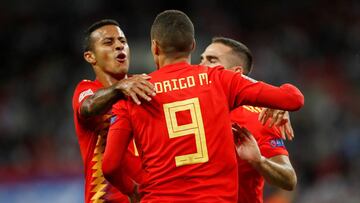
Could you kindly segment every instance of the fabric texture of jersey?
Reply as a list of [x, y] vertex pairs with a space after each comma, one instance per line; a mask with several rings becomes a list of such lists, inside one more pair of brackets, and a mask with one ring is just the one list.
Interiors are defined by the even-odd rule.
[[75, 128], [79, 143], [85, 171], [85, 202], [88, 203], [102, 202], [111, 203], [128, 203], [129, 201], [128, 197], [120, 192], [106, 181], [101, 170], [102, 158], [105, 147], [107, 134], [110, 122], [111, 114], [107, 114], [89, 119], [86, 120], [79, 117], [80, 107], [83, 101], [88, 97], [94, 94], [99, 89], [103, 87], [99, 81], [94, 81], [84, 80], [78, 84], [75, 90], [72, 103], [73, 107]]
[[[261, 107], [245, 106], [241, 106], [231, 111], [231, 120], [248, 129], [253, 135], [256, 140], [259, 147], [261, 153], [264, 157], [269, 158], [279, 155], [284, 155], [289, 156], [281, 136], [280, 130], [274, 126], [270, 128], [267, 125], [263, 126], [258, 120], [259, 113], [261, 112]], [[263, 203], [263, 197], [264, 179], [248, 162], [243, 160], [238, 157], [238, 168], [239, 192], [238, 203]]]

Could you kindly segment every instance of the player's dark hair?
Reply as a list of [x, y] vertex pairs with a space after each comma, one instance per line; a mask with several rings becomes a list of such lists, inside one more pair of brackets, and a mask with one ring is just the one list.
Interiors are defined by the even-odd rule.
[[[232, 39], [224, 37], [215, 37], [213, 38], [212, 39], [212, 43], [220, 43], [231, 48], [234, 54], [235, 54], [243, 60], [245, 64], [244, 65], [244, 74], [249, 74], [252, 68], [253, 64], [253, 58], [252, 54], [250, 50], [247, 46], [242, 43]], [[235, 67], [238, 64], [234, 64]]]
[[192, 50], [193, 43], [194, 39], [194, 27], [192, 22], [188, 16], [184, 13], [180, 11], [176, 10], [167, 10], [158, 14], [153, 23], [151, 29], [151, 39], [157, 41], [162, 51], [166, 54], [179, 53], [189, 54]]
[[87, 29], [85, 32], [85, 34], [83, 44], [83, 52], [92, 50], [93, 47], [92, 46], [91, 34], [96, 30], [104, 26], [109, 25], [115, 25], [119, 27], [120, 27], [118, 22], [112, 19], [102, 19], [104, 20], [100, 20], [94, 23], [89, 27]]

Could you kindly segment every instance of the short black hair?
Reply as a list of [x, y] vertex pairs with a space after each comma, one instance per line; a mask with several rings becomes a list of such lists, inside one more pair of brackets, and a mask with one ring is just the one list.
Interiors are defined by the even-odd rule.
[[115, 25], [119, 27], [120, 27], [118, 22], [112, 19], [102, 19], [104, 20], [100, 20], [92, 24], [91, 26], [87, 28], [84, 34], [83, 49], [84, 52], [91, 50], [92, 50], [92, 46], [91, 35], [94, 31], [104, 26], [109, 25]]
[[186, 14], [181, 11], [177, 10], [166, 10], [157, 15], [152, 25], [151, 30], [151, 39], [156, 40], [164, 53], [167, 54], [177, 53], [181, 52], [185, 54], [189, 54], [192, 50], [193, 43], [194, 39], [194, 27], [192, 22]]
[[253, 58], [252, 54], [250, 50], [247, 46], [240, 42], [233, 39], [228, 38], [224, 37], [215, 37], [213, 38], [212, 39], [212, 43], [220, 43], [231, 48], [233, 52], [243, 60], [244, 60], [245, 63], [243, 69], [244, 67], [245, 71], [244, 74], [246, 74], [250, 73], [251, 70], [253, 65]]

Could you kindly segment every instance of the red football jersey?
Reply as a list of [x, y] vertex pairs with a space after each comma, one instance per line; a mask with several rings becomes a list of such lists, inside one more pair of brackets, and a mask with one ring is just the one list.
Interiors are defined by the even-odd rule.
[[80, 107], [83, 101], [88, 97], [94, 94], [99, 89], [103, 87], [99, 81], [94, 81], [84, 80], [78, 84], [75, 90], [72, 103], [74, 112], [74, 120], [76, 132], [79, 143], [85, 171], [85, 202], [88, 203], [102, 202], [123, 203], [129, 203], [128, 197], [119, 192], [116, 188], [110, 185], [105, 179], [102, 172], [101, 166], [103, 154], [105, 147], [107, 134], [111, 115], [107, 114], [102, 116], [98, 116], [87, 120], [79, 118]]
[[[122, 156], [123, 150], [133, 135], [135, 139], [144, 170], [148, 173], [147, 179], [139, 186], [143, 202], [237, 202], [238, 183], [237, 178], [237, 163], [229, 113], [237, 105], [243, 104], [264, 105], [295, 110], [301, 107], [303, 98], [301, 92], [289, 84], [282, 88], [274, 87], [261, 82], [253, 81], [236, 73], [225, 70], [221, 67], [211, 68], [181, 62], [164, 67], [151, 74], [151, 82], [155, 85], [157, 94], [150, 103], [144, 102], [140, 105], [124, 100], [114, 105], [113, 112], [117, 116], [117, 120], [111, 125], [108, 136], [108, 141], [112, 146], [106, 148], [105, 156]], [[108, 161], [103, 163], [107, 167], [112, 164], [120, 164]], [[270, 95], [265, 92], [275, 93]], [[280, 96], [274, 98], [274, 94]], [[293, 100], [296, 104], [290, 104]]]
[[[261, 153], [264, 157], [269, 158], [279, 155], [284, 155], [289, 156], [281, 136], [280, 130], [274, 126], [271, 128], [267, 126], [263, 126], [258, 120], [259, 113], [261, 112], [261, 107], [245, 106], [241, 106], [231, 111], [231, 120], [248, 129], [252, 133], [258, 144]], [[243, 160], [238, 157], [238, 174], [239, 186], [238, 203], [263, 203], [263, 197], [264, 179], [248, 162]]]

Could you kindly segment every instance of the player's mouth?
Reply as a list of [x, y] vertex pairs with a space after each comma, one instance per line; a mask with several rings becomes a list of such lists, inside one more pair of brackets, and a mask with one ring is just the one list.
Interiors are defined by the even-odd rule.
[[124, 53], [119, 53], [116, 57], [116, 61], [120, 62], [118, 63], [122, 63], [126, 62], [127, 58], [127, 55]]

